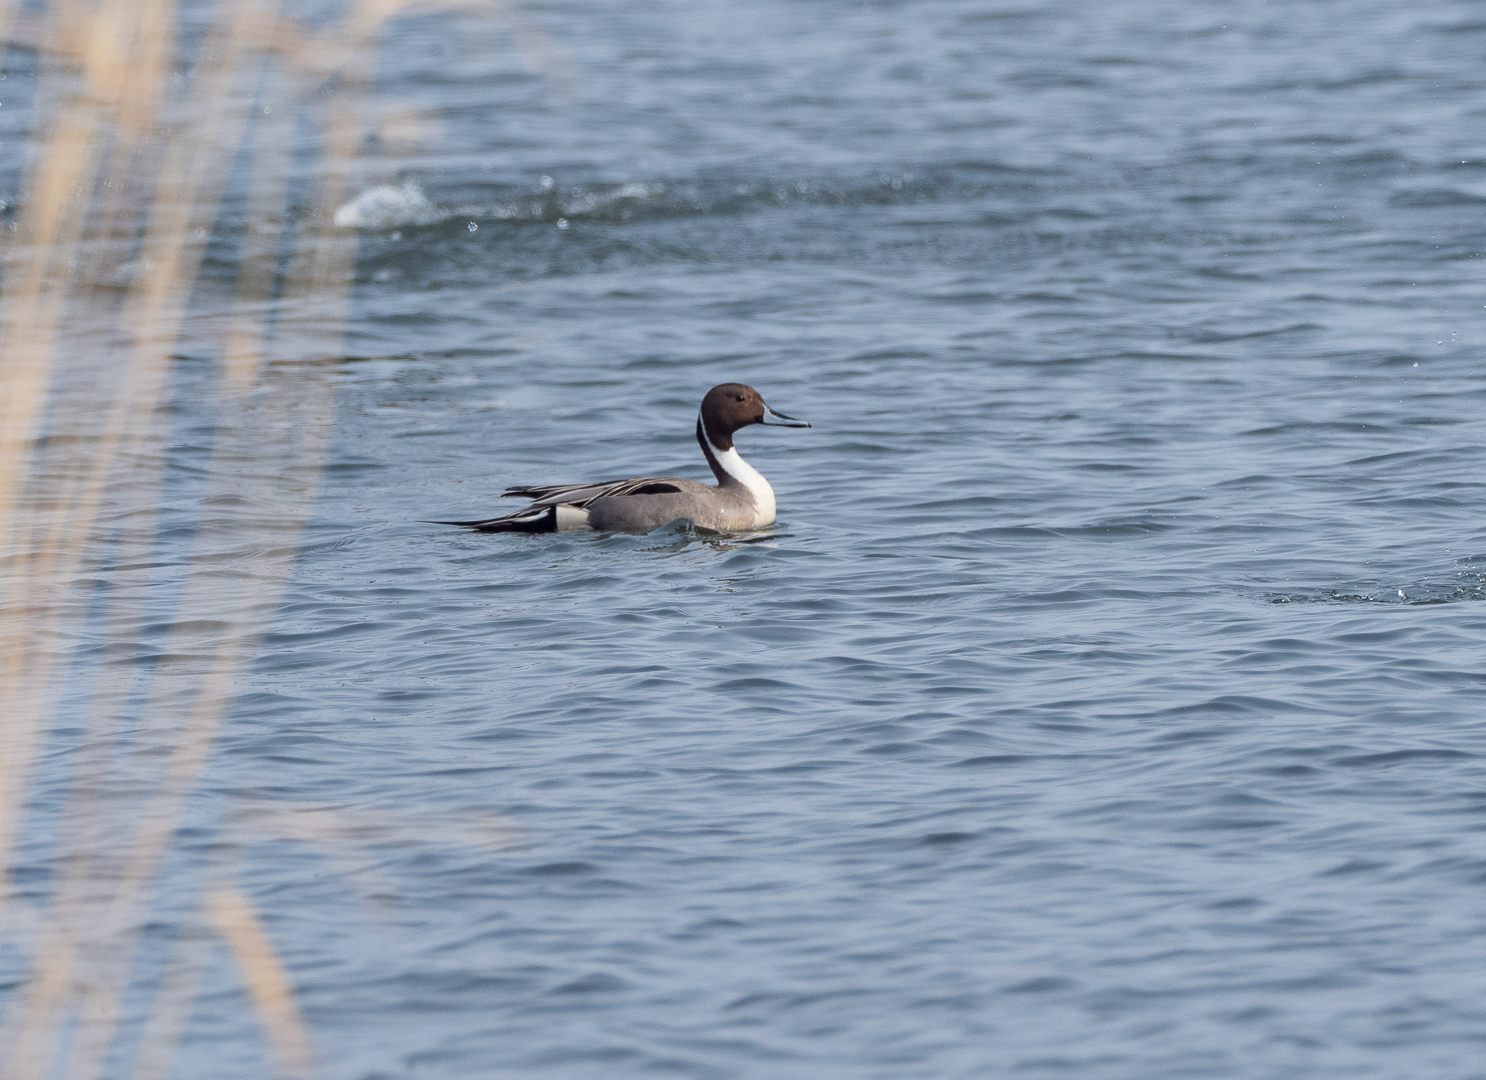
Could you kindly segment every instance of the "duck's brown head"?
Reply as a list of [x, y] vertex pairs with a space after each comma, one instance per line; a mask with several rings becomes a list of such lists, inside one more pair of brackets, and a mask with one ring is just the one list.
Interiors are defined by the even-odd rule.
[[705, 438], [719, 453], [733, 449], [732, 435], [739, 429], [754, 424], [793, 427], [811, 427], [809, 423], [777, 413], [767, 406], [759, 392], [747, 385], [738, 383], [727, 383], [713, 387], [706, 395], [701, 404], [698, 435], [699, 441]]

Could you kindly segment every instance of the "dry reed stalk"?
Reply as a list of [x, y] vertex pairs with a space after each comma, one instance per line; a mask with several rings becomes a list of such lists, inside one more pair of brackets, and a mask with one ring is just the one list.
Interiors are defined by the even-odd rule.
[[[248, 508], [204, 520], [166, 651], [145, 693], [144, 724], [129, 755], [119, 760], [115, 739], [133, 669], [105, 669], [91, 696], [79, 770], [68, 797], [58, 847], [69, 854], [37, 937], [28, 978], [0, 1029], [2, 1080], [95, 1080], [108, 1058], [151, 893], [186, 800], [195, 791], [218, 729], [232, 705], [234, 681], [283, 592], [327, 451], [333, 407], [333, 373], [325, 363], [266, 364], [267, 351], [294, 358], [316, 353], [306, 330], [314, 326], [333, 347], [343, 332], [355, 246], [332, 225], [334, 209], [348, 198], [366, 126], [354, 99], [370, 87], [381, 24], [404, 10], [455, 5], [358, 0], [343, 23], [292, 49], [299, 36], [275, 22], [277, 0], [223, 0], [194, 72], [183, 119], [162, 142], [152, 134], [172, 105], [168, 89], [176, 11], [174, 0], [53, 0], [48, 39], [51, 55], [76, 58], [81, 88], [65, 100], [29, 174], [20, 228], [7, 253], [3, 315], [7, 336], [0, 395], [0, 551], [9, 552], [0, 648], [0, 901], [5, 901], [26, 786], [55, 691], [56, 648], [42, 636], [67, 618], [61, 601], [84, 567], [98, 568], [95, 538], [107, 496], [118, 488], [135, 516], [118, 540], [141, 566], [154, 543], [163, 457], [156, 421], [193, 286], [233, 162], [250, 127], [246, 102], [267, 51], [281, 55], [269, 85], [274, 128], [252, 143], [249, 216], [272, 224], [248, 241], [225, 343], [223, 414], [209, 469], [208, 496], [232, 494]], [[131, 343], [114, 380], [84, 368], [84, 442], [59, 490], [23, 501], [49, 400], [60, 400], [56, 359], [63, 320], [80, 313]], [[208, 914], [232, 947], [281, 1060], [297, 1071], [308, 1067], [308, 1049], [287, 976], [246, 900], [229, 888], [213, 892]], [[323, 125], [320, 177], [312, 212], [296, 237], [282, 299], [273, 300], [299, 82], [334, 73], [341, 84]], [[186, 1019], [200, 961], [188, 938], [161, 986], [151, 1048], [136, 1064], [143, 1071], [166, 1069]], [[92, 615], [109, 641], [137, 639], [144, 608], [137, 592], [105, 597]], [[120, 305], [91, 286], [106, 255], [138, 244], [137, 271]], [[94, 243], [91, 271], [78, 285], [75, 266], [82, 241]], [[120, 813], [130, 780], [145, 788], [141, 807]], [[240, 561], [232, 576], [202, 569], [225, 556]]]
[[[83, 98], [101, 108], [100, 95], [111, 93], [118, 97], [116, 126], [122, 134], [115, 138], [115, 162], [119, 160], [120, 139], [136, 141], [144, 126], [142, 115], [162, 98], [165, 67], [173, 25], [171, 0], [146, 0], [130, 41], [110, 52], [92, 48], [87, 54], [91, 63], [107, 68], [102, 72], [89, 71]], [[55, 580], [76, 563], [76, 549], [85, 532], [70, 528], [66, 508], [76, 503], [78, 482], [85, 473], [85, 447], [78, 447], [62, 471], [71, 477], [54, 497], [41, 499], [36, 514], [42, 527], [39, 540], [34, 537], [26, 556], [31, 560], [23, 573], [30, 594], [19, 605], [33, 617], [31, 626], [19, 621], [15, 630], [32, 639], [42, 627], [36, 625], [47, 606], [46, 584]], [[51, 654], [27, 655], [24, 642], [19, 650], [6, 650], [7, 655], [24, 663], [31, 678], [44, 688]], [[97, 34], [130, 33], [131, 26], [118, 27], [123, 7], [116, 3], [110, 17], [100, 16]], [[134, 45], [142, 43], [142, 63], [120, 62], [119, 56], [132, 61]], [[115, 199], [109, 210], [117, 211], [116, 199], [127, 186], [121, 182], [109, 189]], [[45, 700], [36, 702], [33, 712], [46, 713]], [[0, 864], [5, 861], [0, 848]]]
[[[119, 241], [132, 240], [132, 230], [125, 231], [119, 219], [125, 211], [137, 179], [151, 173], [143, 154], [151, 142], [166, 99], [166, 82], [175, 45], [176, 0], [139, 0], [138, 17], [123, 28], [131, 39], [120, 48], [130, 57], [131, 76], [117, 88], [116, 114], [108, 160], [102, 172], [103, 200], [93, 231], [94, 245], [83, 279], [84, 287], [101, 277], [104, 260], [114, 254]], [[136, 172], [135, 165], [146, 166]]]
[[[242, 121], [219, 106], [191, 111], [200, 118], [171, 139], [143, 250], [144, 274], [127, 296], [122, 320], [136, 350], [115, 393], [114, 410], [89, 460], [59, 494], [52, 529], [44, 539], [37, 576], [45, 580], [70, 580], [84, 559], [103, 496], [121, 456], [138, 454], [148, 436], [169, 366], [169, 349], [178, 334], [186, 298], [203, 250], [234, 147], [233, 131]], [[229, 93], [246, 63], [248, 37], [261, 17], [252, 4], [243, 3], [232, 23], [208, 42], [193, 91], [193, 106], [213, 105]], [[107, 607], [105, 637], [122, 637], [138, 625], [141, 617], [137, 605], [113, 600]], [[93, 715], [110, 721], [129, 676], [105, 677], [92, 699]], [[132, 543], [143, 550], [153, 542], [153, 518], [133, 530]], [[132, 99], [162, 100], [160, 86], [145, 86], [144, 92], [126, 97], [120, 113], [129, 113]], [[156, 477], [144, 484], [134, 483], [135, 502], [154, 502]], [[110, 230], [117, 207], [109, 205], [100, 228]], [[159, 17], [157, 3], [144, 9], [143, 18]], [[158, 75], [164, 70], [152, 61], [145, 70]], [[151, 61], [159, 47], [149, 47]]]
[[96, 156], [97, 105], [81, 97], [65, 107], [26, 186], [25, 211], [9, 249], [4, 280], [5, 363], [0, 372], [0, 541], [11, 562], [5, 597], [10, 616], [0, 628], [0, 715], [6, 718], [0, 758], [0, 896], [9, 896], [9, 869], [40, 721], [39, 703], [34, 699], [42, 682], [28, 661], [34, 601], [29, 594], [31, 552], [23, 544], [25, 531], [18, 504], [44, 411], [69, 259], [78, 238], [91, 183], [85, 183]]
[[[76, 250], [86, 219], [86, 209], [96, 178], [90, 174], [109, 129], [113, 99], [142, 80], [131, 78], [127, 54], [119, 52], [118, 34], [127, 34], [127, 2], [115, 0], [101, 8], [83, 52], [87, 59], [82, 84], [65, 107], [30, 179], [21, 226], [8, 254], [5, 320], [8, 332], [4, 387], [5, 421], [0, 426], [0, 485], [0, 524], [10, 524], [9, 539], [21, 564], [11, 580], [12, 611], [18, 607], [24, 615], [9, 626], [15, 636], [4, 652], [13, 664], [21, 661], [30, 685], [6, 679], [12, 700], [0, 699], [0, 709], [13, 715], [15, 698], [45, 683], [45, 653], [41, 658], [42, 670], [25, 650], [34, 630], [23, 617], [43, 607], [35, 586], [48, 580], [50, 546], [25, 545], [16, 503], [45, 400], [46, 381], [53, 367], [57, 330], [67, 303]], [[77, 20], [66, 4], [57, 13], [47, 40], [58, 50], [77, 35]], [[5, 784], [7, 806], [20, 793], [17, 784]], [[6, 861], [4, 840], [0, 840], [0, 864]], [[14, 815], [0, 811], [0, 818], [9, 823]]]
[[[212, 474], [223, 477], [232, 493], [277, 518], [271, 535], [258, 535], [259, 555], [238, 583], [247, 585], [238, 595], [226, 594], [215, 581], [198, 596], [187, 593], [182, 610], [212, 610], [228, 627], [200, 680], [196, 701], [178, 729], [169, 733], [170, 753], [160, 783], [138, 823], [101, 924], [106, 971], [94, 981], [85, 1026], [107, 1045], [117, 1019], [117, 1008], [138, 933], [128, 932], [176, 827], [180, 806], [195, 787], [218, 727], [232, 698], [231, 683], [248, 646], [262, 629], [256, 612], [273, 607], [297, 548], [297, 536], [313, 502], [313, 485], [302, 488], [298, 500], [285, 500], [281, 478], [295, 467], [317, 474], [328, 445], [333, 396], [330, 374], [313, 366], [293, 387], [297, 412], [292, 423], [280, 424], [277, 440], [260, 423], [250, 431], [243, 421], [228, 427], [244, 436], [242, 443], [226, 437], [214, 449]], [[312, 219], [326, 223], [300, 242], [299, 265], [310, 267], [310, 276], [289, 282], [288, 298], [316, 298], [318, 319], [343, 326], [354, 249], [327, 231], [362, 138], [351, 107], [341, 106], [325, 139], [320, 204]], [[349, 35], [347, 56], [361, 68], [342, 73], [345, 84], [360, 89], [370, 72], [370, 25], [357, 17], [363, 9], [356, 7], [351, 21], [366, 31]], [[255, 463], [254, 476], [245, 479], [240, 469], [221, 469], [224, 460]], [[264, 461], [263, 447], [280, 452]], [[249, 357], [250, 366], [261, 366], [261, 359]]]
[[[134, 451], [145, 436], [168, 369], [168, 358], [228, 170], [222, 154], [234, 152], [231, 91], [258, 15], [252, 3], [241, 3], [230, 23], [209, 42], [192, 88], [192, 114], [201, 119], [171, 141], [145, 236], [143, 273], [125, 303], [124, 324], [134, 343], [127, 376], [119, 382], [115, 401], [86, 478], [67, 507], [65, 537], [86, 538], [120, 451]], [[52, 1057], [64, 1022], [57, 1004], [70, 984], [85, 905], [79, 905], [95, 877], [85, 858], [65, 875], [39, 958], [49, 974], [31, 985], [15, 1027], [13, 1063], [3, 1076]], [[137, 11], [127, 0], [112, 0], [99, 11], [93, 44], [84, 57], [85, 92], [92, 100], [117, 101], [130, 70], [129, 56], [117, 50], [136, 39], [120, 24]], [[80, 538], [42, 553], [31, 591], [58, 577], [69, 581], [84, 547]], [[102, 1056], [90, 1034], [99, 1025], [88, 1024], [80, 1035], [79, 1061]], [[138, 626], [134, 612], [110, 619], [118, 630]], [[29, 663], [44, 687], [48, 654]], [[32, 701], [32, 732], [40, 701]], [[43, 313], [54, 328], [56, 311]], [[16, 654], [24, 657], [24, 644], [18, 644]], [[107, 719], [110, 708], [95, 714]], [[83, 799], [93, 797], [84, 786]]]
[[308, 1074], [311, 1061], [308, 1035], [298, 1009], [292, 985], [267, 935], [248, 901], [237, 891], [229, 888], [216, 891], [208, 899], [207, 910], [213, 923], [227, 940], [255, 1005], [266, 1035], [284, 1072], [292, 1077]]

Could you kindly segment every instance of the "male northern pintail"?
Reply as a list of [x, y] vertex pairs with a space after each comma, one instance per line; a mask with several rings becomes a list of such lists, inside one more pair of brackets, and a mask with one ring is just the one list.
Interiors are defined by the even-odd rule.
[[501, 497], [523, 496], [533, 500], [525, 509], [509, 515], [482, 520], [434, 522], [462, 526], [485, 532], [649, 531], [684, 517], [700, 527], [725, 532], [759, 528], [774, 523], [776, 510], [774, 491], [764, 477], [741, 458], [732, 441], [733, 433], [751, 424], [810, 428], [810, 424], [771, 410], [756, 390], [743, 384], [729, 383], [713, 387], [702, 400], [695, 435], [718, 483], [716, 487], [675, 477], [645, 477], [586, 484], [511, 487]]

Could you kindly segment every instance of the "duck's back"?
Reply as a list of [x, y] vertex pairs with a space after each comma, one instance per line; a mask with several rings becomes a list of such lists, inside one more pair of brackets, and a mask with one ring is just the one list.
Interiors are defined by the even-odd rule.
[[587, 504], [588, 528], [599, 531], [647, 532], [679, 519], [688, 519], [699, 527], [720, 531], [738, 531], [772, 523], [757, 521], [758, 512], [753, 497], [745, 486], [732, 484], [716, 487], [687, 480], [675, 479], [665, 481], [679, 490], [673, 492], [628, 495], [597, 498]]

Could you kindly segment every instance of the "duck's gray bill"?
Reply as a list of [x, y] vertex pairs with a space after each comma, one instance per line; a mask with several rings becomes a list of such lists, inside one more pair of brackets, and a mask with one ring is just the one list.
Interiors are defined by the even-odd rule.
[[[807, 422], [781, 414], [764, 404], [765, 416], [760, 420], [761, 424], [768, 426], [778, 426], [804, 428], [808, 428], [812, 426]], [[777, 418], [771, 422], [770, 417]]]

